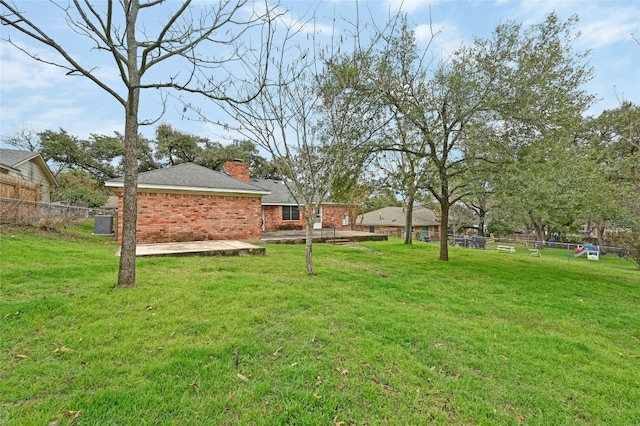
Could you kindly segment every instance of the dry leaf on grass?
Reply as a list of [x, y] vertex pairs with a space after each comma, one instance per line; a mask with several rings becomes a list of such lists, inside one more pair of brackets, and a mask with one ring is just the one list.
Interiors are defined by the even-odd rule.
[[76, 410], [78, 411], [71, 410], [67, 410], [65, 414], [65, 418], [67, 416], [73, 416], [71, 420], [70, 419], [70, 424], [74, 424], [80, 417], [82, 414], [82, 410]]
[[57, 353], [61, 352], [66, 353], [74, 353], [78, 351], [71, 349], [64, 346], [63, 346], [59, 348], [56, 348], [53, 352], [53, 353]]

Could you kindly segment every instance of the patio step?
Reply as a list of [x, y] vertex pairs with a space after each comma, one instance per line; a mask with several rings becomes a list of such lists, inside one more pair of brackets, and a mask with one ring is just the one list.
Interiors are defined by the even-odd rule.
[[334, 239], [329, 239], [325, 240], [325, 243], [329, 244], [340, 245], [347, 245], [351, 243], [352, 242], [348, 239], [344, 239], [336, 238]]

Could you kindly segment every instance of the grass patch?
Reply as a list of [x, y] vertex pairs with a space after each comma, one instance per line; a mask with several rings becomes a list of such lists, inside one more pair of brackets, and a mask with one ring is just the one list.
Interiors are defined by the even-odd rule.
[[268, 245], [266, 257], [211, 257], [147, 258], [138, 260], [138, 288], [124, 290], [114, 286], [117, 276], [116, 246], [104, 238], [91, 236], [91, 224], [86, 224], [55, 234], [10, 227], [2, 228], [0, 271], [0, 424], [69, 424], [341, 424], [636, 424], [640, 422], [640, 276], [631, 263], [608, 255], [598, 262], [565, 257], [565, 251], [545, 249], [542, 258], [530, 258], [525, 248], [512, 254], [451, 248], [451, 262], [437, 262], [437, 245], [418, 243], [406, 247], [401, 240], [362, 243], [359, 249], [327, 245], [314, 245], [317, 277], [305, 275], [303, 245]]

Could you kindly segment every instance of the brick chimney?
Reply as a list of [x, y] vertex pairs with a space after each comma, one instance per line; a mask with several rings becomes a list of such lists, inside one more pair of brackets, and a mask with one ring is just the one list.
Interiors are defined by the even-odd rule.
[[234, 160], [225, 163], [223, 167], [224, 171], [232, 177], [245, 182], [250, 182], [250, 168], [249, 164], [246, 164], [239, 160]]

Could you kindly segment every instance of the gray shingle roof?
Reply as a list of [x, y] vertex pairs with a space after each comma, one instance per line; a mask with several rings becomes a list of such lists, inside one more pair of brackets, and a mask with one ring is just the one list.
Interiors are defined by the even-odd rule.
[[[358, 218], [357, 223], [363, 226], [393, 226], [404, 227], [406, 224], [406, 215], [404, 207], [387, 207], [366, 213]], [[414, 207], [412, 221], [412, 226], [427, 226], [440, 225], [440, 223], [436, 218], [434, 211], [423, 207]]]
[[41, 154], [37, 152], [8, 149], [0, 149], [0, 168], [17, 170], [23, 163], [32, 162], [38, 165], [44, 175], [51, 185], [57, 185], [58, 183], [56, 178], [51, 171]]
[[262, 201], [262, 205], [297, 205], [283, 181], [279, 180], [259, 179], [251, 179], [251, 183], [259, 187], [272, 192], [268, 195], [263, 196]]
[[[161, 188], [171, 190], [187, 190], [196, 191], [198, 190], [209, 191], [221, 190], [227, 192], [231, 191], [235, 192], [261, 194], [268, 195], [268, 191], [255, 185], [250, 184], [234, 178], [224, 173], [218, 172], [202, 166], [192, 163], [184, 163], [172, 167], [153, 170], [148, 172], [138, 174], [138, 188]], [[122, 187], [124, 184], [124, 176], [106, 181], [105, 185], [109, 187]]]
[[[282, 180], [264, 179], [251, 179], [251, 183], [257, 186], [265, 189], [271, 192], [271, 194], [263, 197], [262, 202], [263, 205], [298, 205]], [[322, 204], [326, 205], [337, 204], [328, 195], [324, 200]]]
[[0, 164], [9, 167], [13, 168], [31, 159], [40, 155], [40, 154], [36, 152], [24, 151], [8, 149], [0, 149]]

